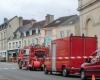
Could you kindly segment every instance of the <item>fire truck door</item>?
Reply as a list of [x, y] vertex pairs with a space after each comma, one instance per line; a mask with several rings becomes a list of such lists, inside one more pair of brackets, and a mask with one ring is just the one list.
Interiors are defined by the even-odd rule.
[[56, 44], [53, 44], [52, 47], [52, 71], [56, 71]]

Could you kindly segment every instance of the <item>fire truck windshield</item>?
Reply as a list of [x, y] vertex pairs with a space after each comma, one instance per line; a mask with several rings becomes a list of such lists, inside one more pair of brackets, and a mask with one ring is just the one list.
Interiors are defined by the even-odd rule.
[[98, 51], [97, 56], [100, 56], [100, 52], [99, 53]]
[[45, 58], [46, 55], [44, 51], [36, 51], [35, 54], [36, 57], [39, 58]]
[[24, 52], [24, 56], [28, 56], [29, 54], [29, 49], [25, 49]]

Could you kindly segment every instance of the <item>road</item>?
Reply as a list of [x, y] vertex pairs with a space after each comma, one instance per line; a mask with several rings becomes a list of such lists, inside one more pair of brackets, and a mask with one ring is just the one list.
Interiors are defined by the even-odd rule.
[[71, 77], [73, 76], [67, 77], [63, 77], [60, 75], [46, 75], [41, 71], [33, 71], [19, 70], [17, 66], [17, 64], [13, 63], [6, 63], [0, 62], [0, 80], [80, 80], [80, 78], [76, 77]]

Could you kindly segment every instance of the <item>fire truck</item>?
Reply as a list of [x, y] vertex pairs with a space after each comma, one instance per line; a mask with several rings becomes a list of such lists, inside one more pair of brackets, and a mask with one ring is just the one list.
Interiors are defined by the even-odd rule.
[[48, 74], [48, 72], [52, 73], [53, 72], [59, 72], [64, 76], [68, 76], [70, 74], [80, 74], [81, 65], [84, 61], [86, 58], [90, 57], [90, 56], [97, 48], [97, 39], [96, 35], [95, 37], [87, 37], [83, 35], [84, 36], [76, 36], [70, 35], [72, 36], [68, 37], [57, 39], [51, 42], [51, 45], [49, 54], [46, 59], [45, 63], [45, 67], [44, 72], [46, 74]]
[[44, 65], [45, 59], [48, 53], [48, 48], [43, 46], [37, 45], [33, 46], [29, 46], [25, 47], [24, 48], [19, 50], [18, 61], [19, 69], [25, 68], [31, 70], [35, 70], [39, 69], [43, 70], [44, 69]]

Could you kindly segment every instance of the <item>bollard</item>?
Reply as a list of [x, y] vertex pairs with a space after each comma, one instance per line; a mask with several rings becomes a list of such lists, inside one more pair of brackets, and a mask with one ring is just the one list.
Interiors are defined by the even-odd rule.
[[95, 75], [92, 75], [92, 80], [96, 80], [95, 77]]

